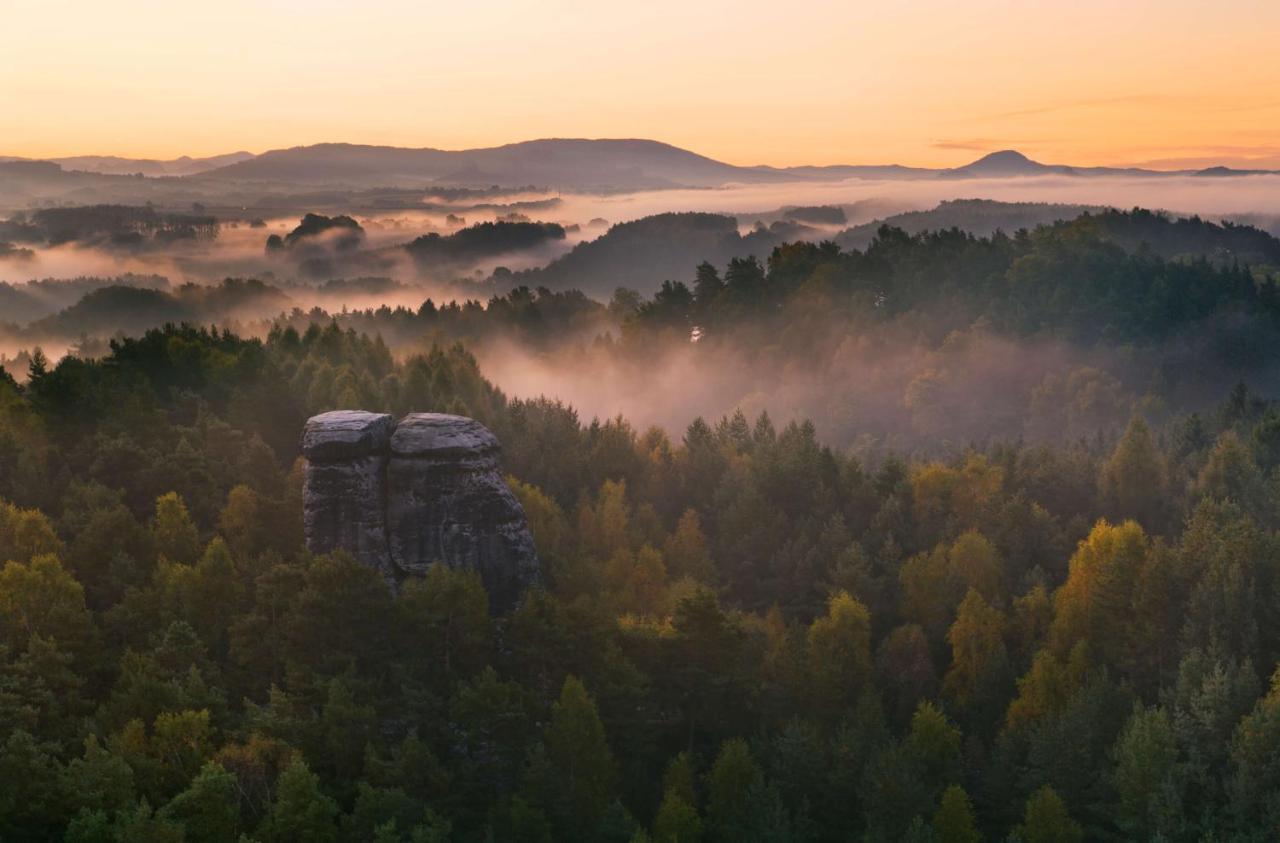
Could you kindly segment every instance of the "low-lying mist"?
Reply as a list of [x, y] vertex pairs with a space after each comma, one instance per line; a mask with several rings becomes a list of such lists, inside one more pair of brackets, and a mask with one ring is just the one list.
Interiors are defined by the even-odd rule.
[[[448, 216], [416, 211], [400, 211], [392, 215], [354, 215], [364, 234], [358, 250], [345, 255], [318, 237], [305, 252], [270, 251], [266, 244], [270, 236], [286, 237], [299, 223], [299, 217], [268, 218], [251, 224], [246, 221], [223, 221], [215, 238], [173, 242], [162, 247], [131, 248], [73, 241], [54, 245], [22, 244], [24, 255], [0, 259], [0, 281], [13, 284], [35, 279], [61, 279], [142, 274], [164, 275], [178, 283], [215, 283], [226, 277], [249, 277], [289, 284], [311, 284], [335, 278], [377, 274], [420, 285], [450, 281], [460, 276], [485, 277], [499, 264], [515, 269], [544, 265], [582, 239], [580, 230], [570, 230], [564, 241], [551, 247], [511, 254], [497, 255], [459, 267], [442, 267], [438, 270], [413, 262], [401, 247], [426, 233], [451, 234], [470, 222], [466, 217], [448, 221]], [[490, 220], [504, 216], [488, 214]]]
[[[95, 354], [107, 338], [171, 321], [216, 322], [244, 334], [264, 337], [283, 320], [300, 329], [336, 318], [342, 327], [381, 335], [397, 355], [425, 352], [434, 344], [461, 341], [475, 353], [485, 374], [511, 397], [561, 399], [587, 417], [624, 416], [634, 424], [680, 432], [696, 416], [714, 419], [741, 409], [750, 416], [767, 410], [777, 422], [808, 417], [831, 444], [871, 451], [947, 450], [994, 439], [1071, 440], [1118, 428], [1137, 410], [1154, 416], [1217, 401], [1223, 380], [1237, 378], [1240, 370], [1205, 362], [1205, 347], [1216, 339], [1211, 323], [1202, 335], [1149, 346], [1073, 342], [1047, 334], [1023, 339], [993, 330], [981, 320], [954, 323], [917, 312], [863, 323], [831, 318], [823, 307], [794, 302], [772, 319], [723, 333], [702, 324], [695, 342], [691, 323], [661, 334], [627, 325], [634, 305], [579, 302], [573, 322], [547, 323], [537, 339], [486, 324], [479, 303], [458, 309], [447, 329], [426, 328], [414, 320], [425, 302], [484, 301], [499, 290], [483, 281], [499, 266], [517, 270], [542, 266], [620, 223], [667, 211], [713, 211], [736, 215], [742, 231], [786, 220], [786, 209], [798, 206], [838, 209], [848, 227], [959, 196], [1008, 201], [1165, 208], [1209, 218], [1246, 218], [1263, 226], [1280, 218], [1280, 176], [1084, 178], [1055, 176], [980, 180], [868, 181], [652, 191], [617, 195], [523, 195], [425, 210], [352, 208], [346, 212], [360, 232], [325, 216], [312, 237], [298, 214], [221, 220], [217, 235], [124, 249], [102, 240], [28, 244], [32, 256], [0, 258], [0, 275], [11, 303], [0, 315], [0, 352], [21, 377], [21, 352], [41, 344], [47, 354]], [[564, 234], [512, 252], [427, 251], [456, 256], [446, 264], [415, 258], [404, 246], [425, 234], [447, 238], [478, 223], [556, 223]], [[832, 238], [842, 229], [810, 210], [807, 240]], [[1268, 367], [1252, 372], [1259, 388], [1275, 377]], [[135, 289], [126, 296], [106, 290], [116, 284]], [[602, 277], [594, 295], [617, 286]], [[677, 280], [692, 282], [692, 263]], [[1180, 387], [1177, 374], [1195, 373]]]
[[[161, 249], [116, 249], [73, 242], [52, 246], [19, 244], [34, 254], [0, 257], [0, 282], [17, 283], [34, 278], [67, 278], [135, 273], [164, 275], [179, 283], [212, 283], [227, 277], [252, 277], [302, 283], [362, 275], [385, 275], [404, 283], [432, 283], [486, 275], [499, 265], [515, 270], [544, 265], [579, 242], [603, 235], [608, 225], [671, 211], [705, 211], [735, 215], [743, 224], [778, 219], [782, 208], [793, 206], [842, 206], [849, 227], [906, 211], [927, 209], [947, 199], [966, 198], [1160, 209], [1215, 218], [1242, 217], [1264, 228], [1280, 231], [1280, 176], [1042, 177], [908, 181], [852, 179], [837, 182], [742, 185], [711, 189], [678, 189], [602, 195], [524, 193], [499, 197], [500, 201], [442, 204], [423, 197], [421, 210], [409, 206], [386, 210], [355, 205], [330, 211], [351, 214], [363, 228], [366, 236], [358, 260], [334, 261], [327, 266], [301, 266], [286, 255], [268, 255], [265, 245], [268, 235], [286, 236], [306, 209], [279, 210], [258, 220], [250, 210], [223, 220], [215, 240], [176, 241]], [[395, 248], [427, 233], [450, 233], [464, 226], [516, 215], [534, 221], [561, 223], [568, 235], [560, 244], [476, 261], [468, 266], [434, 269], [409, 260]], [[819, 229], [815, 237], [836, 233]]]
[[[785, 336], [765, 337], [749, 331], [725, 341], [672, 342], [605, 354], [598, 345], [567, 346], [541, 354], [507, 342], [473, 347], [485, 375], [511, 396], [525, 398], [551, 397], [573, 405], [584, 418], [622, 416], [641, 429], [654, 424], [677, 436], [697, 417], [715, 421], [740, 409], [751, 419], [766, 411], [776, 423], [811, 419], [824, 442], [866, 454], [954, 452], [975, 444], [1019, 440], [1061, 443], [1118, 431], [1136, 411], [1160, 421], [1175, 410], [1152, 393], [1157, 375], [1164, 370], [1194, 367], [1203, 350], [1195, 346], [1134, 351], [1083, 347], [1048, 339], [1018, 339], [997, 335], [980, 325], [950, 334], [941, 344], [934, 344], [906, 323], [829, 339], [801, 355]], [[1219, 368], [1198, 372], [1176, 396], [1178, 411], [1201, 409], [1221, 399], [1222, 388], [1244, 374]], [[1280, 388], [1274, 372], [1261, 377], [1253, 371], [1251, 384], [1260, 388]], [[824, 334], [826, 328], [814, 321], [804, 327]]]
[[1280, 175], [1223, 176], [1095, 177], [1037, 176], [992, 179], [890, 180], [850, 179], [835, 182], [741, 185], [717, 189], [651, 191], [609, 196], [565, 196], [564, 209], [567, 217], [581, 219], [596, 216], [619, 222], [668, 211], [707, 211], [746, 216], [782, 207], [798, 205], [851, 205], [848, 223], [854, 225], [899, 212], [929, 208], [949, 199], [978, 198], [1012, 202], [1035, 202], [1160, 209], [1179, 214], [1224, 217], [1253, 214], [1280, 218]]

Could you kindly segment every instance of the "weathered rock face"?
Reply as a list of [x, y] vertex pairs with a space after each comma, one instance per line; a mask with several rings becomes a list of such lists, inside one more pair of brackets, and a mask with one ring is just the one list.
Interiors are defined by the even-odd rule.
[[309, 419], [303, 431], [302, 449], [307, 461], [304, 476], [304, 532], [309, 550], [318, 554], [344, 548], [359, 561], [386, 574], [392, 573], [386, 533], [386, 473], [389, 443], [395, 423], [390, 415], [355, 411], [334, 411]]
[[308, 548], [317, 553], [342, 548], [397, 582], [409, 576], [422, 575], [434, 561], [479, 572], [496, 610], [513, 606], [523, 588], [538, 581], [541, 569], [523, 510], [498, 472], [499, 442], [488, 429], [471, 418], [441, 414], [412, 414], [393, 424], [389, 416], [343, 410], [311, 418], [303, 434], [303, 451], [307, 458], [304, 523]]
[[497, 464], [500, 444], [490, 431], [470, 418], [441, 414], [412, 414], [401, 420], [391, 438], [391, 454], [388, 476], [388, 535], [391, 557], [398, 570], [408, 574], [421, 574], [438, 559], [451, 566], [478, 570], [494, 602], [511, 602], [524, 586], [538, 579], [538, 561], [523, 510], [499, 474]]

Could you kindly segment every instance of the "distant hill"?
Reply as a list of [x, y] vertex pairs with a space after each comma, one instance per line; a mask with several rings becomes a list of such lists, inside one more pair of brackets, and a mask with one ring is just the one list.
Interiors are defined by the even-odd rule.
[[992, 153], [962, 167], [942, 170], [894, 165], [850, 165], [777, 167], [739, 167], [657, 141], [634, 139], [543, 139], [490, 148], [454, 151], [345, 144], [320, 144], [273, 151], [208, 172], [204, 178], [356, 186], [403, 184], [501, 184], [532, 183], [563, 189], [634, 189], [682, 187], [713, 187], [735, 182], [832, 181], [852, 178], [899, 180], [938, 178], [1001, 178], [1044, 174], [1071, 175], [1154, 171], [1131, 171], [1041, 164], [1012, 149]]
[[1235, 263], [1272, 270], [1280, 268], [1280, 240], [1265, 231], [1252, 226], [1228, 222], [1218, 223], [1195, 217], [1182, 217], [1136, 208], [1131, 211], [1106, 210], [1087, 213], [1069, 223], [1057, 223], [1083, 231], [1089, 231], [1134, 253], [1144, 251], [1168, 260], [1189, 260], [1203, 258], [1224, 267]]
[[1220, 167], [1200, 170], [1161, 171], [1132, 167], [1123, 168], [1111, 167], [1088, 167], [1048, 164], [1038, 162], [1015, 150], [1000, 150], [986, 155], [964, 166], [936, 171], [936, 177], [950, 179], [991, 178], [1011, 178], [1052, 175], [1086, 177], [1113, 176], [1158, 177], [1196, 175], [1234, 176], [1265, 174], [1269, 171], [1244, 171]]
[[76, 156], [48, 159], [60, 165], [66, 170], [115, 175], [131, 175], [140, 173], [149, 177], [170, 177], [194, 175], [253, 158], [254, 154], [244, 150], [231, 153], [201, 158], [186, 156], [168, 160], [127, 158], [114, 156]]
[[39, 196], [46, 196], [55, 191], [68, 191], [92, 186], [111, 177], [67, 172], [54, 162], [11, 159], [0, 161], [0, 198], [20, 206]]
[[110, 333], [117, 330], [135, 336], [156, 325], [195, 320], [198, 312], [170, 293], [162, 290], [124, 286], [108, 286], [88, 293], [74, 304], [56, 314], [36, 322], [31, 326], [37, 334], [65, 337]]
[[928, 231], [960, 230], [982, 238], [1001, 230], [1010, 236], [1021, 229], [1031, 230], [1044, 226], [1092, 235], [1115, 244], [1132, 253], [1147, 252], [1167, 260], [1189, 260], [1203, 258], [1220, 265], [1239, 263], [1261, 268], [1280, 268], [1280, 240], [1257, 227], [1226, 221], [1219, 223], [1195, 217], [1184, 217], [1141, 209], [1124, 211], [1098, 206], [1040, 203], [1009, 203], [990, 200], [946, 200], [933, 209], [893, 215], [845, 230], [833, 239], [843, 248], [866, 249], [884, 225], [915, 235]]
[[165, 291], [169, 289], [169, 282], [161, 276], [148, 276], [128, 275], [117, 278], [101, 278], [87, 277], [67, 279], [32, 280], [24, 283], [12, 284], [0, 282], [0, 323], [12, 323], [20, 326], [53, 314], [73, 305], [86, 295], [109, 287], [129, 287]]
[[202, 158], [186, 156], [167, 160], [88, 155], [34, 159], [10, 156], [0, 156], [0, 163], [34, 162], [52, 163], [69, 172], [79, 172], [106, 175], [123, 175], [128, 176], [140, 174], [147, 177], [176, 177], [193, 175], [253, 158], [254, 154], [244, 150], [232, 153]]
[[1131, 168], [1094, 167], [1041, 163], [1015, 150], [996, 151], [960, 167], [941, 169], [897, 165], [737, 166], [654, 140], [550, 138], [486, 148], [458, 150], [327, 143], [273, 150], [257, 155], [241, 152], [201, 159], [185, 157], [165, 161], [81, 155], [42, 162], [0, 157], [0, 203], [9, 195], [18, 207], [35, 199], [74, 201], [79, 192], [99, 202], [142, 198], [158, 201], [203, 201], [207, 194], [235, 207], [256, 203], [269, 194], [293, 191], [358, 191], [372, 188], [441, 189], [531, 186], [568, 191], [601, 192], [673, 188], [708, 188], [740, 183], [826, 182], [853, 179], [878, 180], [983, 179], [1053, 175], [1066, 177], [1191, 175], [1220, 178], [1272, 174], [1268, 171], [1216, 167], [1170, 172]]
[[1263, 231], [1248, 226], [1177, 217], [1146, 211], [1121, 212], [1099, 206], [1041, 203], [1012, 203], [976, 199], [945, 201], [932, 210], [903, 213], [850, 228], [832, 238], [820, 230], [783, 222], [742, 235], [734, 217], [704, 213], [664, 213], [613, 226], [603, 237], [581, 243], [547, 266], [494, 278], [502, 286], [546, 287], [553, 290], [578, 289], [596, 298], [608, 298], [619, 285], [650, 294], [665, 280], [690, 280], [696, 266], [705, 260], [722, 267], [730, 258], [754, 255], [765, 260], [775, 246], [787, 241], [832, 239], [844, 249], [866, 249], [882, 226], [898, 227], [909, 234], [956, 229], [984, 238], [1000, 230], [1010, 235], [1022, 229], [1070, 224], [1134, 252], [1146, 249], [1167, 259], [1205, 258], [1222, 265], [1236, 261], [1260, 267], [1280, 266], [1280, 241]]
[[0, 162], [0, 178], [19, 180], [31, 180], [55, 178], [62, 176], [64, 172], [60, 165], [50, 161], [42, 161], [17, 158], [2, 158]]
[[1065, 175], [1075, 175], [1077, 171], [1073, 168], [1059, 165], [1047, 165], [1032, 160], [1016, 150], [1004, 150], [991, 153], [965, 166], [941, 171], [940, 175], [947, 178], [969, 178], [1014, 177], [1052, 174]]
[[783, 208], [783, 217], [788, 220], [805, 224], [825, 226], [841, 226], [847, 224], [847, 219], [844, 209], [838, 206], [799, 206]]
[[404, 247], [420, 265], [433, 268], [466, 266], [491, 257], [537, 248], [549, 242], [565, 240], [566, 234], [564, 227], [555, 223], [498, 221], [481, 223], [461, 229], [452, 234], [443, 235], [433, 232], [420, 236]]
[[762, 182], [787, 180], [784, 174], [726, 164], [670, 145], [650, 140], [622, 139], [618, 140], [546, 139], [482, 149], [454, 151], [345, 144], [323, 144], [272, 151], [204, 174], [203, 178], [365, 186], [400, 184], [535, 184], [562, 189], [629, 189], [718, 186], [730, 182]]
[[862, 179], [891, 180], [1002, 178], [1051, 175], [1088, 177], [1113, 175], [1136, 176], [1199, 175], [1224, 177], [1265, 173], [1219, 167], [1173, 173], [1136, 168], [1086, 167], [1040, 163], [1015, 150], [995, 151], [961, 167], [940, 169], [886, 165], [849, 165], [776, 167], [731, 165], [661, 142], [639, 139], [543, 139], [490, 148], [453, 151], [330, 143], [276, 150], [202, 174], [205, 179], [360, 186], [455, 184], [535, 184], [569, 190], [627, 190], [678, 187], [715, 187], [727, 184]]
[[910, 180], [929, 179], [937, 177], [939, 171], [935, 169], [892, 164], [890, 165], [834, 165], [820, 166], [804, 165], [781, 168], [762, 166], [753, 168], [760, 171], [781, 174], [792, 180], [834, 181], [852, 178], [878, 180]]
[[599, 238], [579, 244], [566, 254], [542, 268], [512, 273], [510, 283], [556, 290], [578, 289], [596, 298], [608, 298], [617, 287], [629, 287], [647, 295], [658, 289], [664, 280], [691, 281], [696, 266], [705, 260], [721, 266], [731, 258], [755, 254], [763, 260], [776, 244], [795, 237], [794, 226], [773, 233], [766, 229], [741, 236], [736, 218], [712, 213], [665, 213], [615, 225]]
[[32, 335], [68, 338], [110, 335], [118, 331], [136, 336], [155, 326], [185, 321], [208, 323], [252, 319], [288, 309], [294, 302], [279, 289], [256, 280], [226, 279], [218, 285], [185, 284], [173, 290], [121, 285], [111, 285], [90, 291], [71, 306], [30, 324]]
[[1276, 174], [1276, 170], [1254, 169], [1239, 169], [1222, 166], [1212, 166], [1194, 172], [1193, 175], [1203, 177], [1228, 177], [1262, 175], [1271, 175]]
[[79, 206], [40, 209], [31, 213], [27, 223], [0, 222], [0, 233], [9, 239], [28, 242], [45, 242], [52, 245], [74, 241], [102, 245], [140, 247], [149, 244], [161, 246], [183, 239], [212, 239], [218, 234], [217, 218], [205, 215], [162, 213], [149, 206], [109, 205], [77, 205]]
[[257, 198], [243, 195], [231, 196], [222, 185], [210, 185], [186, 178], [151, 178], [134, 174], [124, 175], [67, 169], [53, 161], [0, 159], [0, 208], [21, 209], [37, 204], [80, 205], [106, 204], [142, 205], [152, 201], [158, 206], [190, 209], [193, 202], [222, 198], [240, 207]]
[[872, 240], [881, 226], [887, 225], [901, 229], [910, 234], [956, 228], [977, 236], [988, 236], [999, 230], [1010, 234], [1024, 228], [1030, 229], [1064, 220], [1071, 220], [1087, 212], [1106, 210], [1100, 206], [1027, 202], [1005, 202], [981, 199], [944, 200], [934, 209], [897, 214], [846, 229], [834, 238], [841, 247], [864, 249]]

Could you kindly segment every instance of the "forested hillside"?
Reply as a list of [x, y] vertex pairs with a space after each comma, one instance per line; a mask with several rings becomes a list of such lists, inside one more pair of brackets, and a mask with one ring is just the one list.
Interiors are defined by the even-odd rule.
[[[117, 342], [102, 361], [34, 359], [26, 385], [0, 384], [0, 580], [0, 725], [4, 747], [0, 822], [11, 840], [299, 840], [795, 840], [1144, 839], [1269, 838], [1280, 788], [1280, 691], [1267, 689], [1280, 652], [1274, 615], [1280, 588], [1275, 485], [1280, 457], [1280, 409], [1240, 385], [1210, 415], [1173, 418], [1154, 428], [1137, 415], [1119, 439], [1094, 438], [1059, 448], [1004, 443], [939, 462], [887, 459], [868, 465], [823, 446], [810, 424], [774, 425], [767, 416], [697, 420], [680, 433], [634, 429], [623, 419], [586, 422], [560, 403], [506, 400], [458, 346], [397, 362], [382, 341], [330, 326], [276, 330], [264, 343], [183, 326]], [[548, 590], [531, 593], [509, 615], [491, 616], [477, 578], [441, 569], [398, 594], [346, 556], [312, 557], [302, 551], [296, 437], [307, 414], [335, 407], [459, 411], [480, 418], [497, 433], [548, 572]]]
[[[433, 344], [465, 343], [511, 390], [546, 390], [608, 415], [618, 411], [679, 430], [697, 413], [719, 417], [739, 407], [785, 420], [812, 419], [824, 443], [882, 455], [890, 451], [935, 454], [1010, 440], [1066, 444], [1083, 437], [1118, 434], [1136, 409], [1162, 424], [1179, 415], [1208, 411], [1221, 400], [1224, 386], [1242, 378], [1269, 395], [1280, 389], [1280, 370], [1271, 351], [1280, 340], [1280, 305], [1272, 267], [1221, 258], [1223, 238], [1246, 236], [1270, 251], [1280, 244], [1257, 229], [1233, 229], [1136, 213], [1095, 216], [1024, 232], [977, 237], [955, 229], [913, 235], [885, 226], [864, 250], [840, 250], [830, 244], [794, 242], [772, 249], [767, 259], [736, 258], [687, 266], [649, 298], [623, 289], [605, 307], [577, 291], [520, 288], [489, 299], [334, 313], [341, 326], [380, 336], [397, 353], [425, 352]], [[1149, 243], [1172, 240], [1184, 227], [1207, 252], [1162, 258]], [[329, 313], [297, 310], [274, 323], [301, 330]], [[1111, 231], [1148, 231], [1118, 243]]]
[[579, 290], [598, 297], [607, 297], [617, 287], [633, 289], [648, 295], [657, 290], [663, 279], [682, 274], [700, 261], [711, 261], [718, 264], [756, 253], [765, 254], [784, 241], [795, 237], [794, 229], [805, 228], [795, 223], [774, 223], [774, 230], [762, 228], [744, 236], [739, 233], [737, 219], [726, 215], [703, 213], [663, 213], [613, 226], [598, 239], [581, 243], [569, 252], [546, 266], [513, 274], [510, 282], [535, 288], [544, 287], [555, 290]]
[[941, 202], [937, 207], [927, 210], [909, 211], [848, 228], [835, 237], [835, 241], [844, 248], [864, 248], [872, 242], [880, 228], [885, 225], [903, 230], [910, 234], [957, 228], [978, 236], [989, 236], [997, 231], [1009, 233], [1076, 218], [1087, 212], [1098, 212], [1106, 209], [1094, 206], [1037, 202], [1005, 202], [977, 199], [955, 199]]

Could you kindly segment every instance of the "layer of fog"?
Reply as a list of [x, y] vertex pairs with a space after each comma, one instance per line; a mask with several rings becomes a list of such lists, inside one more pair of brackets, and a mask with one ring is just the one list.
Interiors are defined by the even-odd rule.
[[[740, 409], [751, 419], [766, 410], [777, 425], [811, 419], [822, 442], [874, 458], [890, 452], [927, 454], [956, 453], [972, 445], [999, 441], [1070, 442], [1117, 434], [1136, 411], [1158, 423], [1173, 415], [1216, 407], [1240, 378], [1265, 394], [1280, 390], [1280, 370], [1259, 360], [1248, 372], [1209, 363], [1212, 331], [1186, 342], [1144, 348], [1085, 348], [1050, 339], [1022, 340], [992, 333], [978, 325], [952, 332], [939, 344], [913, 330], [908, 322], [879, 329], [832, 334], [812, 348], [789, 336], [770, 339], [745, 330], [730, 341], [651, 343], [642, 354], [612, 354], [584, 345], [538, 354], [509, 343], [473, 348], [484, 375], [515, 399], [555, 398], [575, 407], [582, 419], [623, 417], [639, 430], [655, 424], [677, 439], [696, 416], [713, 422]], [[1187, 374], [1170, 380], [1169, 372]]]
[[[297, 249], [268, 250], [265, 243], [272, 234], [283, 238], [299, 224], [299, 216], [268, 218], [255, 225], [246, 220], [223, 221], [215, 239], [176, 240], [160, 248], [124, 249], [70, 242], [52, 246], [18, 244], [34, 253], [29, 257], [0, 258], [0, 283], [21, 284], [37, 279], [107, 278], [130, 275], [160, 275], [173, 284], [215, 284], [225, 278], [254, 278], [287, 289], [302, 307], [357, 308], [391, 305], [419, 306], [425, 298], [458, 295], [458, 280], [486, 278], [499, 265], [514, 270], [546, 265], [585, 237], [585, 229], [567, 228], [566, 237], [531, 250], [485, 257], [463, 266], [433, 267], [415, 262], [402, 246], [430, 232], [447, 236], [465, 226], [502, 218], [504, 211], [486, 209], [453, 219], [446, 213], [398, 209], [394, 212], [372, 213], [350, 212], [365, 232], [358, 249], [346, 254], [332, 248], [325, 236], [313, 237]], [[412, 288], [411, 294], [367, 295], [354, 290], [324, 293], [310, 289], [330, 279], [373, 277], [386, 277]], [[326, 258], [332, 265], [332, 272], [306, 271], [305, 259]], [[546, 221], [562, 221], [555, 214]]]
[[[1065, 435], [1083, 435], [1121, 423], [1142, 400], [1152, 361], [1117, 360], [1052, 344], [1025, 345], [976, 333], [941, 345], [907, 337], [849, 335], [816, 357], [744, 355], [727, 345], [674, 342], [637, 356], [600, 354], [581, 338], [566, 339], [554, 352], [537, 354], [512, 344], [474, 346], [484, 374], [513, 397], [553, 396], [575, 406], [585, 418], [623, 415], [639, 426], [657, 424], [677, 434], [697, 415], [715, 419], [740, 407], [749, 415], [767, 409], [775, 419], [813, 418], [826, 441], [845, 446], [910, 448], [921, 442], [956, 445], [991, 435], [1038, 437], [1037, 426]], [[952, 198], [1154, 208], [1214, 218], [1247, 217], [1259, 223], [1280, 218], [1280, 176], [1077, 178], [1055, 176], [988, 180], [870, 181], [740, 186], [711, 190], [667, 190], [605, 196], [563, 195], [553, 211], [529, 214], [530, 219], [579, 226], [565, 241], [520, 255], [504, 255], [467, 269], [472, 278], [500, 264], [516, 269], [547, 262], [576, 243], [602, 234], [599, 218], [617, 223], [667, 211], [711, 211], [737, 215], [741, 221], [771, 218], [788, 206], [837, 205], [844, 208], [850, 226], [906, 210], [923, 210]], [[266, 237], [285, 234], [297, 224], [299, 215], [282, 216], [252, 228], [247, 221], [225, 224], [214, 242], [179, 243], [159, 252], [123, 253], [71, 245], [37, 249], [33, 261], [0, 261], [0, 281], [155, 273], [179, 282], [211, 283], [225, 277], [256, 277], [282, 289], [302, 310], [315, 305], [334, 311], [390, 304], [416, 308], [429, 294], [439, 301], [461, 296], [456, 285], [441, 284], [397, 247], [428, 231], [450, 233], [461, 223], [429, 210], [351, 210], [366, 231], [363, 252], [390, 256], [384, 275], [399, 283], [365, 291], [357, 285], [324, 286], [300, 275], [289, 258], [266, 254]], [[1061, 388], [1078, 372], [1077, 380], [1104, 402], [1075, 420], [1056, 411], [1042, 420], [1029, 408], [1037, 389]], [[237, 313], [246, 331], [258, 333], [273, 313]], [[497, 218], [500, 210], [465, 213], [467, 225]], [[67, 337], [43, 343], [55, 358], [69, 347]], [[1191, 369], [1195, 350], [1181, 350]], [[31, 342], [0, 349], [11, 355]], [[1228, 386], [1234, 375], [1223, 371], [1221, 387]]]
[[1055, 176], [988, 179], [881, 180], [849, 179], [838, 182], [736, 186], [721, 189], [653, 191], [620, 195], [565, 197], [565, 210], [577, 218], [602, 217], [618, 222], [667, 211], [705, 211], [747, 215], [785, 206], [834, 205], [854, 206], [848, 223], [852, 225], [903, 211], [928, 209], [945, 200], [967, 198], [1019, 202], [1035, 202], [1111, 206], [1123, 209], [1135, 207], [1166, 210], [1177, 214], [1219, 217], [1246, 214], [1280, 215], [1280, 175], [1224, 177], [1188, 176], [1148, 177], [1073, 177]]
[[[945, 199], [968, 198], [1153, 208], [1214, 218], [1247, 217], [1264, 226], [1280, 216], [1280, 176], [1226, 177], [1033, 177], [975, 180], [930, 180], [902, 181], [851, 179], [837, 182], [734, 186], [718, 189], [662, 190], [613, 195], [559, 195], [555, 208], [526, 214], [534, 221], [557, 222], [571, 228], [565, 241], [530, 252], [498, 256], [467, 266], [464, 272], [433, 273], [431, 267], [418, 266], [396, 247], [428, 232], [449, 233], [460, 227], [442, 211], [349, 209], [368, 235], [360, 251], [368, 265], [353, 267], [337, 262], [334, 277], [382, 274], [404, 283], [440, 282], [443, 275], [485, 276], [499, 265], [517, 270], [545, 264], [583, 239], [598, 237], [605, 229], [591, 221], [623, 222], [666, 211], [706, 211], [737, 215], [744, 223], [769, 217], [786, 206], [835, 205], [844, 207], [851, 226], [905, 211], [929, 209]], [[33, 259], [0, 259], [0, 281], [16, 283], [35, 278], [66, 278], [131, 273], [164, 275], [176, 283], [209, 283], [225, 277], [250, 277], [292, 283], [314, 282], [283, 255], [268, 255], [264, 247], [268, 234], [285, 234], [296, 225], [301, 213], [266, 219], [266, 227], [250, 227], [247, 220], [226, 222], [214, 242], [175, 243], [161, 251], [127, 252], [67, 244], [50, 248], [35, 247]], [[469, 224], [501, 217], [501, 205], [459, 210]], [[548, 198], [536, 195], [503, 198], [507, 202]]]

